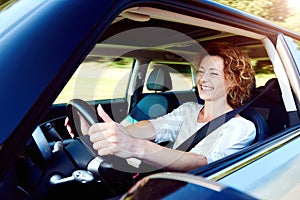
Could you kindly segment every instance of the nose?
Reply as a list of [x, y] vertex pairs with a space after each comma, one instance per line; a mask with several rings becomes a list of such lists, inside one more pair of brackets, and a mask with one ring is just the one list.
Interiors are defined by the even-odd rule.
[[206, 82], [209, 78], [209, 74], [205, 71], [203, 72], [199, 75], [199, 78], [200, 82]]

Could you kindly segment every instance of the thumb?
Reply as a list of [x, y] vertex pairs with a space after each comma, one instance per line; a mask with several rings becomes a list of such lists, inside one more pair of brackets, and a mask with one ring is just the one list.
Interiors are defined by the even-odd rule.
[[110, 117], [104, 110], [101, 105], [100, 103], [97, 108], [98, 115], [102, 118], [104, 122], [113, 122], [113, 121]]

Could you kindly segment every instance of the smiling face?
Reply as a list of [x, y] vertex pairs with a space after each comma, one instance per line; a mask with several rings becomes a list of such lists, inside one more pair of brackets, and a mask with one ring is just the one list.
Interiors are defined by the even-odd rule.
[[200, 65], [197, 70], [197, 85], [200, 97], [202, 99], [206, 101], [222, 101], [227, 102], [227, 96], [229, 85], [230, 87], [229, 81], [225, 80], [224, 71], [223, 72], [224, 66], [224, 59], [219, 56], [205, 56], [201, 62]]

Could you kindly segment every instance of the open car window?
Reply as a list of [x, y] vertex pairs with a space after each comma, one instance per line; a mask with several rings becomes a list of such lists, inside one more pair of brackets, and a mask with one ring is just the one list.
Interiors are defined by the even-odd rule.
[[77, 98], [87, 101], [124, 98], [126, 97], [127, 88], [129, 83], [130, 73], [135, 62], [134, 58], [105, 57], [96, 54], [92, 52], [83, 62], [78, 68], [71, 78], [53, 104], [66, 103], [72, 99]]

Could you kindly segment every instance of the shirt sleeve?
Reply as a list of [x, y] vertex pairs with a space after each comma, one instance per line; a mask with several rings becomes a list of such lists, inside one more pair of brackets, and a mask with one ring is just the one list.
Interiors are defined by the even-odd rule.
[[[190, 152], [206, 156], [208, 163], [210, 163], [217, 160], [234, 153], [238, 151], [251, 144], [255, 137], [256, 131], [255, 126], [252, 122], [241, 117], [237, 117], [239, 118], [234, 118], [230, 120], [218, 129], [213, 132], [196, 145]], [[215, 141], [210, 141], [213, 139]]]
[[168, 141], [173, 142], [175, 141], [179, 133], [181, 126], [183, 122], [183, 118], [187, 110], [186, 108], [188, 104], [186, 103], [180, 106], [169, 113], [163, 116], [150, 120], [150, 121], [154, 127], [156, 132], [155, 142], [158, 143], [164, 142]]

